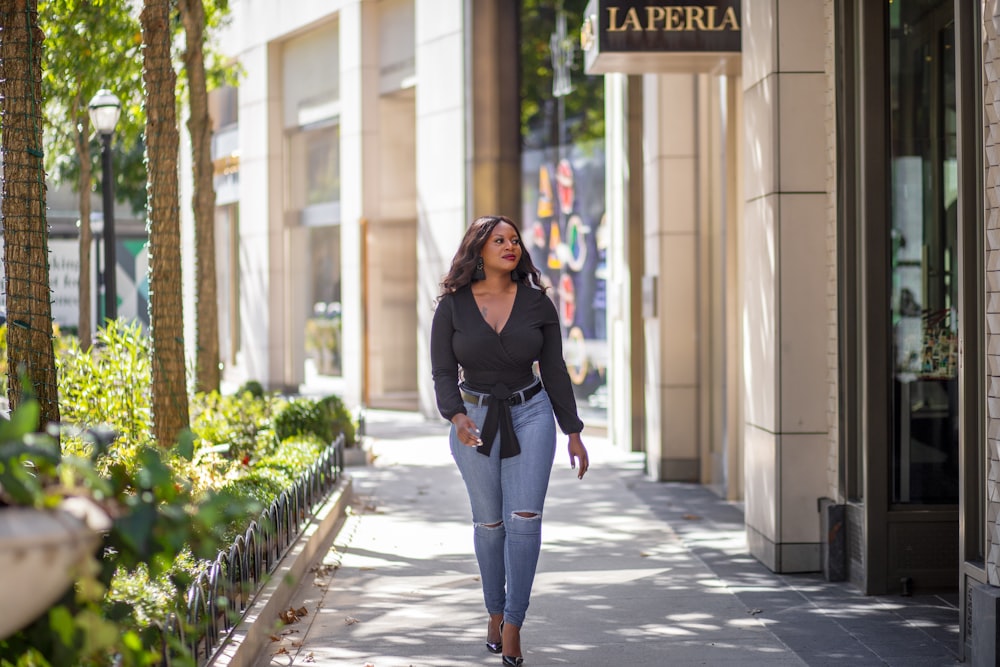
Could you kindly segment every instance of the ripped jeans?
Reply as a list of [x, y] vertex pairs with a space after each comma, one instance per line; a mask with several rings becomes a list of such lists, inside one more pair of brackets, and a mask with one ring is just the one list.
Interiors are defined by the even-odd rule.
[[[474, 547], [479, 566], [486, 608], [490, 615], [503, 613], [505, 622], [520, 627], [525, 618], [541, 545], [541, 523], [544, 501], [555, 454], [556, 428], [550, 400], [544, 390], [525, 403], [511, 407], [512, 419], [521, 450], [518, 456], [500, 459], [499, 433], [488, 457], [459, 442], [455, 427], [451, 429], [450, 442], [451, 450], [467, 488], [471, 504], [474, 529]], [[465, 403], [467, 412], [481, 430], [487, 407]]]

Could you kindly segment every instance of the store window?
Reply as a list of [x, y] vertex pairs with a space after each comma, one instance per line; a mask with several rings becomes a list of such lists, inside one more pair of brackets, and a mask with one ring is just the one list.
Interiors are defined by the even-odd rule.
[[890, 3], [840, 0], [838, 8], [838, 272], [840, 347], [841, 488], [848, 502], [849, 576], [868, 594], [905, 590], [905, 584], [944, 590], [986, 580], [982, 564], [985, 545], [984, 488], [985, 398], [984, 203], [981, 20], [978, 4], [940, 0], [894, 0]]
[[957, 504], [959, 495], [958, 343], [957, 216], [958, 184], [954, 1], [950, 0], [898, 0], [889, 5], [889, 60], [891, 185], [890, 206], [890, 243], [892, 356], [892, 402], [891, 503]]
[[311, 297], [312, 311], [307, 321], [305, 347], [307, 357], [314, 366], [315, 372], [321, 375], [338, 376], [342, 374], [340, 255], [340, 226], [314, 227], [308, 230], [311, 267]]
[[292, 209], [300, 211], [302, 224], [312, 226], [339, 223], [340, 177], [339, 165], [340, 161], [339, 123], [329, 122], [317, 126], [297, 128], [290, 134], [290, 172], [289, 189]]
[[216, 208], [216, 279], [218, 287], [219, 313], [220, 360], [227, 365], [235, 365], [241, 347], [240, 330], [240, 251], [239, 208], [237, 204], [230, 204]]
[[521, 0], [520, 15], [522, 182], [522, 233], [534, 264], [538, 267], [560, 314], [566, 359], [580, 411], [586, 421], [606, 422], [607, 403], [607, 277], [606, 254], [609, 235], [605, 217], [604, 100], [604, 77], [584, 75], [577, 31], [582, 23], [582, 3], [564, 3], [560, 0]]

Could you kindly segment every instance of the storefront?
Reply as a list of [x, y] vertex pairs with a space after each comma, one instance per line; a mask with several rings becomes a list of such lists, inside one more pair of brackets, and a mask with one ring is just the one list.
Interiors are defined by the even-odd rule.
[[647, 470], [653, 478], [701, 482], [734, 499], [743, 498], [740, 361], [744, 354], [740, 331], [740, 249], [742, 130], [741, 16], [738, 2], [688, 3], [684, 5], [597, 1], [589, 3], [580, 37], [589, 74], [605, 74], [607, 121], [609, 268], [609, 330], [611, 407], [608, 420], [619, 444], [647, 451]]
[[[994, 69], [997, 3], [909, 0], [880, 3], [846, 0], [787, 3], [592, 1], [581, 32], [591, 73], [605, 73], [609, 99], [641, 104], [641, 115], [623, 103], [608, 121], [609, 158], [642, 170], [643, 180], [608, 186], [625, 194], [608, 208], [613, 234], [642, 237], [643, 277], [632, 285], [641, 295], [645, 366], [643, 430], [650, 474], [663, 479], [697, 480], [745, 500], [748, 541], [753, 555], [776, 572], [821, 571], [871, 594], [948, 593], [955, 597], [964, 657], [992, 665], [997, 643], [998, 481], [996, 360], [997, 238], [997, 87]], [[735, 56], [721, 57], [718, 42], [698, 42], [700, 33], [717, 40], [728, 30], [741, 38]], [[622, 205], [641, 201], [642, 216]]]

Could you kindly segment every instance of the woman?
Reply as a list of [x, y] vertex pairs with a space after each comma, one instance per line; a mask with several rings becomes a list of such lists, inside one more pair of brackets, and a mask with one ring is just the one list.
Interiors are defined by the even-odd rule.
[[[469, 493], [474, 523], [474, 542], [489, 619], [486, 644], [491, 653], [502, 653], [502, 664], [515, 667], [523, 664], [520, 637], [540, 549], [542, 511], [556, 446], [555, 421], [567, 436], [570, 462], [581, 480], [590, 465], [580, 434], [583, 424], [577, 413], [575, 399], [563, 356], [560, 326], [556, 308], [540, 285], [540, 274], [525, 251], [516, 225], [504, 215], [479, 217], [468, 229], [441, 285], [442, 291], [432, 323], [431, 358], [437, 405], [442, 416], [452, 422], [450, 446]], [[534, 375], [533, 363], [537, 362], [541, 378]]]

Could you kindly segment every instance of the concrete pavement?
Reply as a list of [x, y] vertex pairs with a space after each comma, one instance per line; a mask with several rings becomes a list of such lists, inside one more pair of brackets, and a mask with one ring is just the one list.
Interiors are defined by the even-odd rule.
[[[878, 598], [862, 596], [845, 584], [829, 584], [817, 575], [774, 575], [747, 554], [741, 510], [697, 485], [652, 483], [642, 475], [640, 457], [615, 450], [606, 440], [584, 432], [593, 467], [582, 482], [571, 472], [561, 437], [545, 511], [542, 555], [522, 638], [526, 667], [561, 665], [595, 666], [732, 665], [951, 665], [957, 662], [958, 613], [953, 600], [935, 596]], [[463, 484], [447, 449], [447, 424], [410, 413], [371, 411], [366, 422], [375, 463], [351, 470], [354, 496], [347, 519], [329, 551], [297, 590], [292, 607], [307, 612], [285, 628], [258, 658], [258, 665], [334, 665], [378, 667], [500, 665], [499, 657], [488, 653], [483, 645], [486, 619], [472, 546], [471, 516]]]

